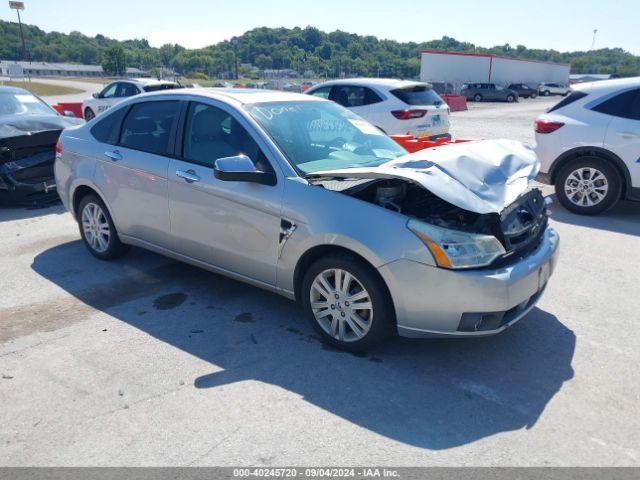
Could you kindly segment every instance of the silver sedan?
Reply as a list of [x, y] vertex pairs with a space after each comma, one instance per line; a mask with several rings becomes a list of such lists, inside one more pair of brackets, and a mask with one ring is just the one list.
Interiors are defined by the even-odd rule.
[[[64, 131], [57, 146], [55, 172], [58, 191], [65, 206], [77, 219], [82, 239], [92, 255], [107, 261], [123, 255], [133, 244], [299, 300], [322, 339], [340, 348], [363, 351], [395, 331], [404, 336], [477, 336], [498, 333], [524, 316], [537, 302], [557, 261], [558, 236], [547, 224], [546, 205], [539, 191], [526, 188], [537, 171], [536, 161], [523, 146], [478, 142], [474, 145], [443, 147], [415, 158], [372, 125], [337, 104], [311, 96], [261, 90], [193, 89], [145, 94], [125, 101], [85, 125]], [[456, 164], [470, 167], [456, 172]]]

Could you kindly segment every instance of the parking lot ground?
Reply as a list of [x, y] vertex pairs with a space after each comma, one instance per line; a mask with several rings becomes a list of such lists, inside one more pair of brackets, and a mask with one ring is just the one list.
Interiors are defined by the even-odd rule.
[[[393, 340], [363, 357], [336, 351], [321, 345], [295, 304], [278, 296], [136, 248], [116, 262], [102, 262], [87, 254], [71, 216], [59, 206], [38, 210], [0, 209], [0, 465], [373, 465], [407, 466], [482, 465], [640, 466], [640, 421], [636, 412], [640, 399], [640, 334], [640, 301], [636, 292], [640, 262], [640, 204], [623, 203], [605, 215], [591, 218], [572, 215], [555, 204], [551, 224], [561, 235], [561, 257], [541, 302], [527, 317], [499, 336], [470, 340]], [[491, 105], [466, 112], [468, 116], [484, 110], [494, 118]], [[481, 129], [492, 119], [475, 118]], [[517, 122], [507, 118], [504, 129]], [[456, 128], [464, 128], [455, 115]]]

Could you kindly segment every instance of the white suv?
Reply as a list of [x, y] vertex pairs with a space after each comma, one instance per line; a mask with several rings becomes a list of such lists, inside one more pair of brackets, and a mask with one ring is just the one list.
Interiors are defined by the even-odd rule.
[[564, 84], [558, 83], [541, 83], [538, 88], [539, 94], [544, 96], [557, 95], [565, 96], [571, 92], [571, 88]]
[[83, 101], [82, 108], [83, 116], [87, 122], [125, 98], [127, 98], [142, 93], [168, 89], [181, 88], [180, 84], [176, 82], [159, 80], [146, 78], [138, 79], [123, 79], [114, 81], [110, 83], [99, 93], [94, 93], [90, 99]]
[[574, 87], [574, 91], [536, 120], [536, 152], [541, 161], [540, 180], [554, 185], [559, 200], [568, 210], [581, 214], [598, 214], [610, 208], [621, 198], [640, 200], [640, 77], [580, 84]]
[[429, 84], [420, 82], [372, 78], [357, 78], [331, 81], [319, 84], [309, 89], [305, 93], [334, 101], [347, 108], [382, 130], [388, 135], [411, 135], [415, 137], [427, 137], [431, 139], [446, 137], [450, 138], [449, 129], [449, 107]]

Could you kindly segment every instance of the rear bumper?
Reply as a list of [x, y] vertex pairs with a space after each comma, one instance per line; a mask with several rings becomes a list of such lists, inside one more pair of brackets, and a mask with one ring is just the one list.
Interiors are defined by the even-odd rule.
[[544, 291], [547, 281], [553, 272], [557, 261], [559, 238], [554, 229], [548, 228], [538, 248], [528, 256], [511, 265], [493, 270], [479, 270], [457, 271], [438, 268], [405, 259], [398, 260], [382, 266], [379, 270], [389, 288], [395, 307], [399, 335], [409, 337], [460, 337], [493, 335], [509, 327], [526, 315], [535, 305]]

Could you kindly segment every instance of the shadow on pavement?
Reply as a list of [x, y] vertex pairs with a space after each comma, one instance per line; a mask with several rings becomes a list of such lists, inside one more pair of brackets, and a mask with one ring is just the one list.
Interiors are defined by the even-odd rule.
[[610, 210], [602, 214], [594, 216], [577, 215], [570, 212], [560, 205], [554, 194], [554, 202], [551, 207], [553, 219], [559, 222], [584, 227], [610, 231], [624, 234], [640, 236], [640, 202], [621, 201]]
[[437, 450], [463, 445], [501, 432], [533, 427], [551, 399], [573, 375], [572, 362], [576, 338], [553, 314], [535, 308], [529, 316], [501, 335], [485, 339], [420, 341], [393, 339], [370, 354], [359, 356], [333, 350], [321, 344], [295, 304], [278, 296], [226, 278], [136, 249], [120, 261], [107, 263], [96, 260], [87, 253], [79, 240], [52, 248], [35, 257], [31, 268], [78, 299], [63, 299], [67, 303], [78, 300], [212, 365], [212, 373], [193, 379], [193, 385], [204, 391], [235, 382], [254, 380], [275, 385], [300, 395], [308, 402], [380, 435], [414, 446]]
[[32, 218], [54, 214], [63, 214], [67, 211], [59, 200], [51, 201], [36, 203], [30, 206], [6, 206], [0, 205], [0, 223], [5, 222]]

